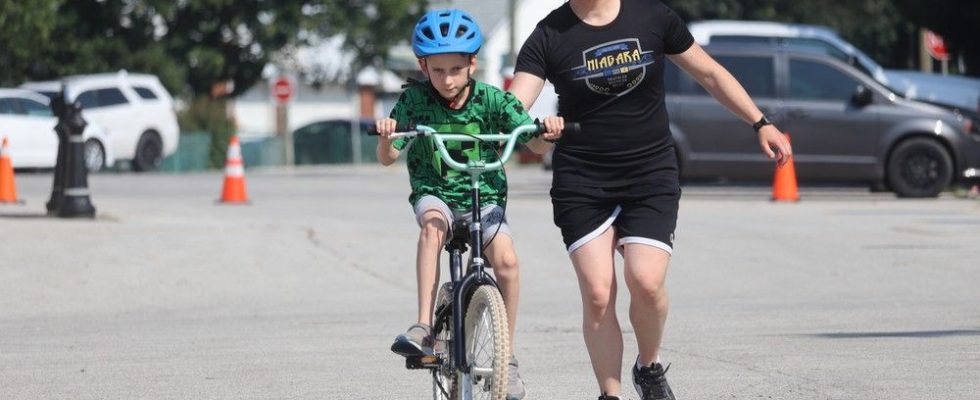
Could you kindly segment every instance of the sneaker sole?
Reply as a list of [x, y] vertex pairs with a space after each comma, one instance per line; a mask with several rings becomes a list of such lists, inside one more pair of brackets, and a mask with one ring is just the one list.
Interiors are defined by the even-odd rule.
[[399, 355], [406, 357], [429, 355], [433, 354], [430, 349], [428, 352], [424, 349], [413, 343], [408, 341], [396, 341], [391, 346], [391, 351]]
[[528, 393], [530, 392], [525, 388], [524, 396], [519, 398], [517, 397], [511, 397], [507, 396], [506, 399], [507, 400], [529, 400]]

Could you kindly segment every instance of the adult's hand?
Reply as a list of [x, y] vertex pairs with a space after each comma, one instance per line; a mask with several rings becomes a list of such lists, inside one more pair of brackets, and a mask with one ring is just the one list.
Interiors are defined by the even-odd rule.
[[758, 133], [760, 144], [763, 152], [771, 159], [775, 159], [778, 165], [784, 165], [789, 161], [792, 156], [792, 148], [789, 142], [783, 133], [778, 130], [774, 125], [767, 125], [760, 128]]

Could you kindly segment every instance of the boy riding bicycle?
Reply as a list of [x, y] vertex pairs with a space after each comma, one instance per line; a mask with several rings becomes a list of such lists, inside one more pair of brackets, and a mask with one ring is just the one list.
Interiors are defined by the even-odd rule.
[[[432, 310], [439, 277], [439, 264], [441, 249], [448, 239], [454, 221], [471, 219], [470, 177], [447, 167], [429, 137], [389, 140], [398, 125], [422, 124], [443, 132], [478, 134], [506, 132], [533, 121], [520, 102], [511, 94], [472, 79], [476, 69], [476, 55], [483, 43], [482, 34], [474, 19], [462, 10], [433, 10], [422, 17], [413, 31], [412, 47], [427, 81], [410, 83], [400, 97], [388, 118], [376, 121], [376, 129], [380, 136], [376, 153], [382, 165], [391, 165], [408, 146], [407, 162], [412, 190], [409, 199], [421, 229], [417, 248], [418, 320], [406, 332], [397, 336], [391, 350], [401, 355], [410, 356], [432, 353]], [[514, 334], [519, 296], [518, 263], [504, 211], [507, 191], [506, 177], [502, 169], [485, 173], [480, 185], [481, 211], [481, 229], [486, 242], [485, 254], [493, 270], [506, 306], [511, 344]], [[447, 142], [451, 152], [460, 159], [496, 161], [498, 144]], [[542, 153], [552, 146], [545, 141], [561, 137], [564, 122], [556, 116], [544, 120], [547, 131], [538, 137], [522, 136], [519, 140], [535, 152]], [[526, 391], [518, 373], [516, 360], [512, 355], [508, 370], [508, 399], [522, 399]]]

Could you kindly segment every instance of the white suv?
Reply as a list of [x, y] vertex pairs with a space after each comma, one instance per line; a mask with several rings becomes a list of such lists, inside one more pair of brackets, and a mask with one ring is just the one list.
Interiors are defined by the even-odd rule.
[[29, 82], [22, 84], [22, 88], [33, 90], [50, 97], [56, 96], [64, 84], [66, 98], [70, 101], [80, 101], [83, 111], [83, 116], [87, 121], [99, 123], [107, 128], [110, 134], [115, 159], [131, 160], [133, 168], [140, 171], [156, 170], [164, 158], [176, 151], [179, 135], [179, 128], [172, 98], [155, 75], [128, 73], [124, 70], [117, 73], [69, 76], [59, 81]]
[[[9, 148], [14, 168], [54, 168], [56, 164], [59, 140], [54, 128], [58, 123], [49, 106], [49, 98], [29, 90], [0, 88], [0, 136], [9, 138]], [[89, 123], [83, 131], [85, 165], [91, 173], [106, 167], [111, 167], [114, 162], [111, 150], [111, 143], [106, 129], [97, 123]]]

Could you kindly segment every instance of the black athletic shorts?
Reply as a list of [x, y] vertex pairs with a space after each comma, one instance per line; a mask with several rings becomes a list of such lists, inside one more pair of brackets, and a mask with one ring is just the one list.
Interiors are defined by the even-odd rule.
[[676, 170], [671, 169], [652, 174], [644, 180], [628, 186], [614, 187], [592, 187], [567, 184], [553, 187], [551, 191], [555, 224], [560, 228], [566, 247], [570, 253], [601, 234], [612, 225], [616, 230], [617, 247], [629, 243], [638, 243], [653, 246], [672, 254], [672, 249], [680, 196], [681, 192]]

